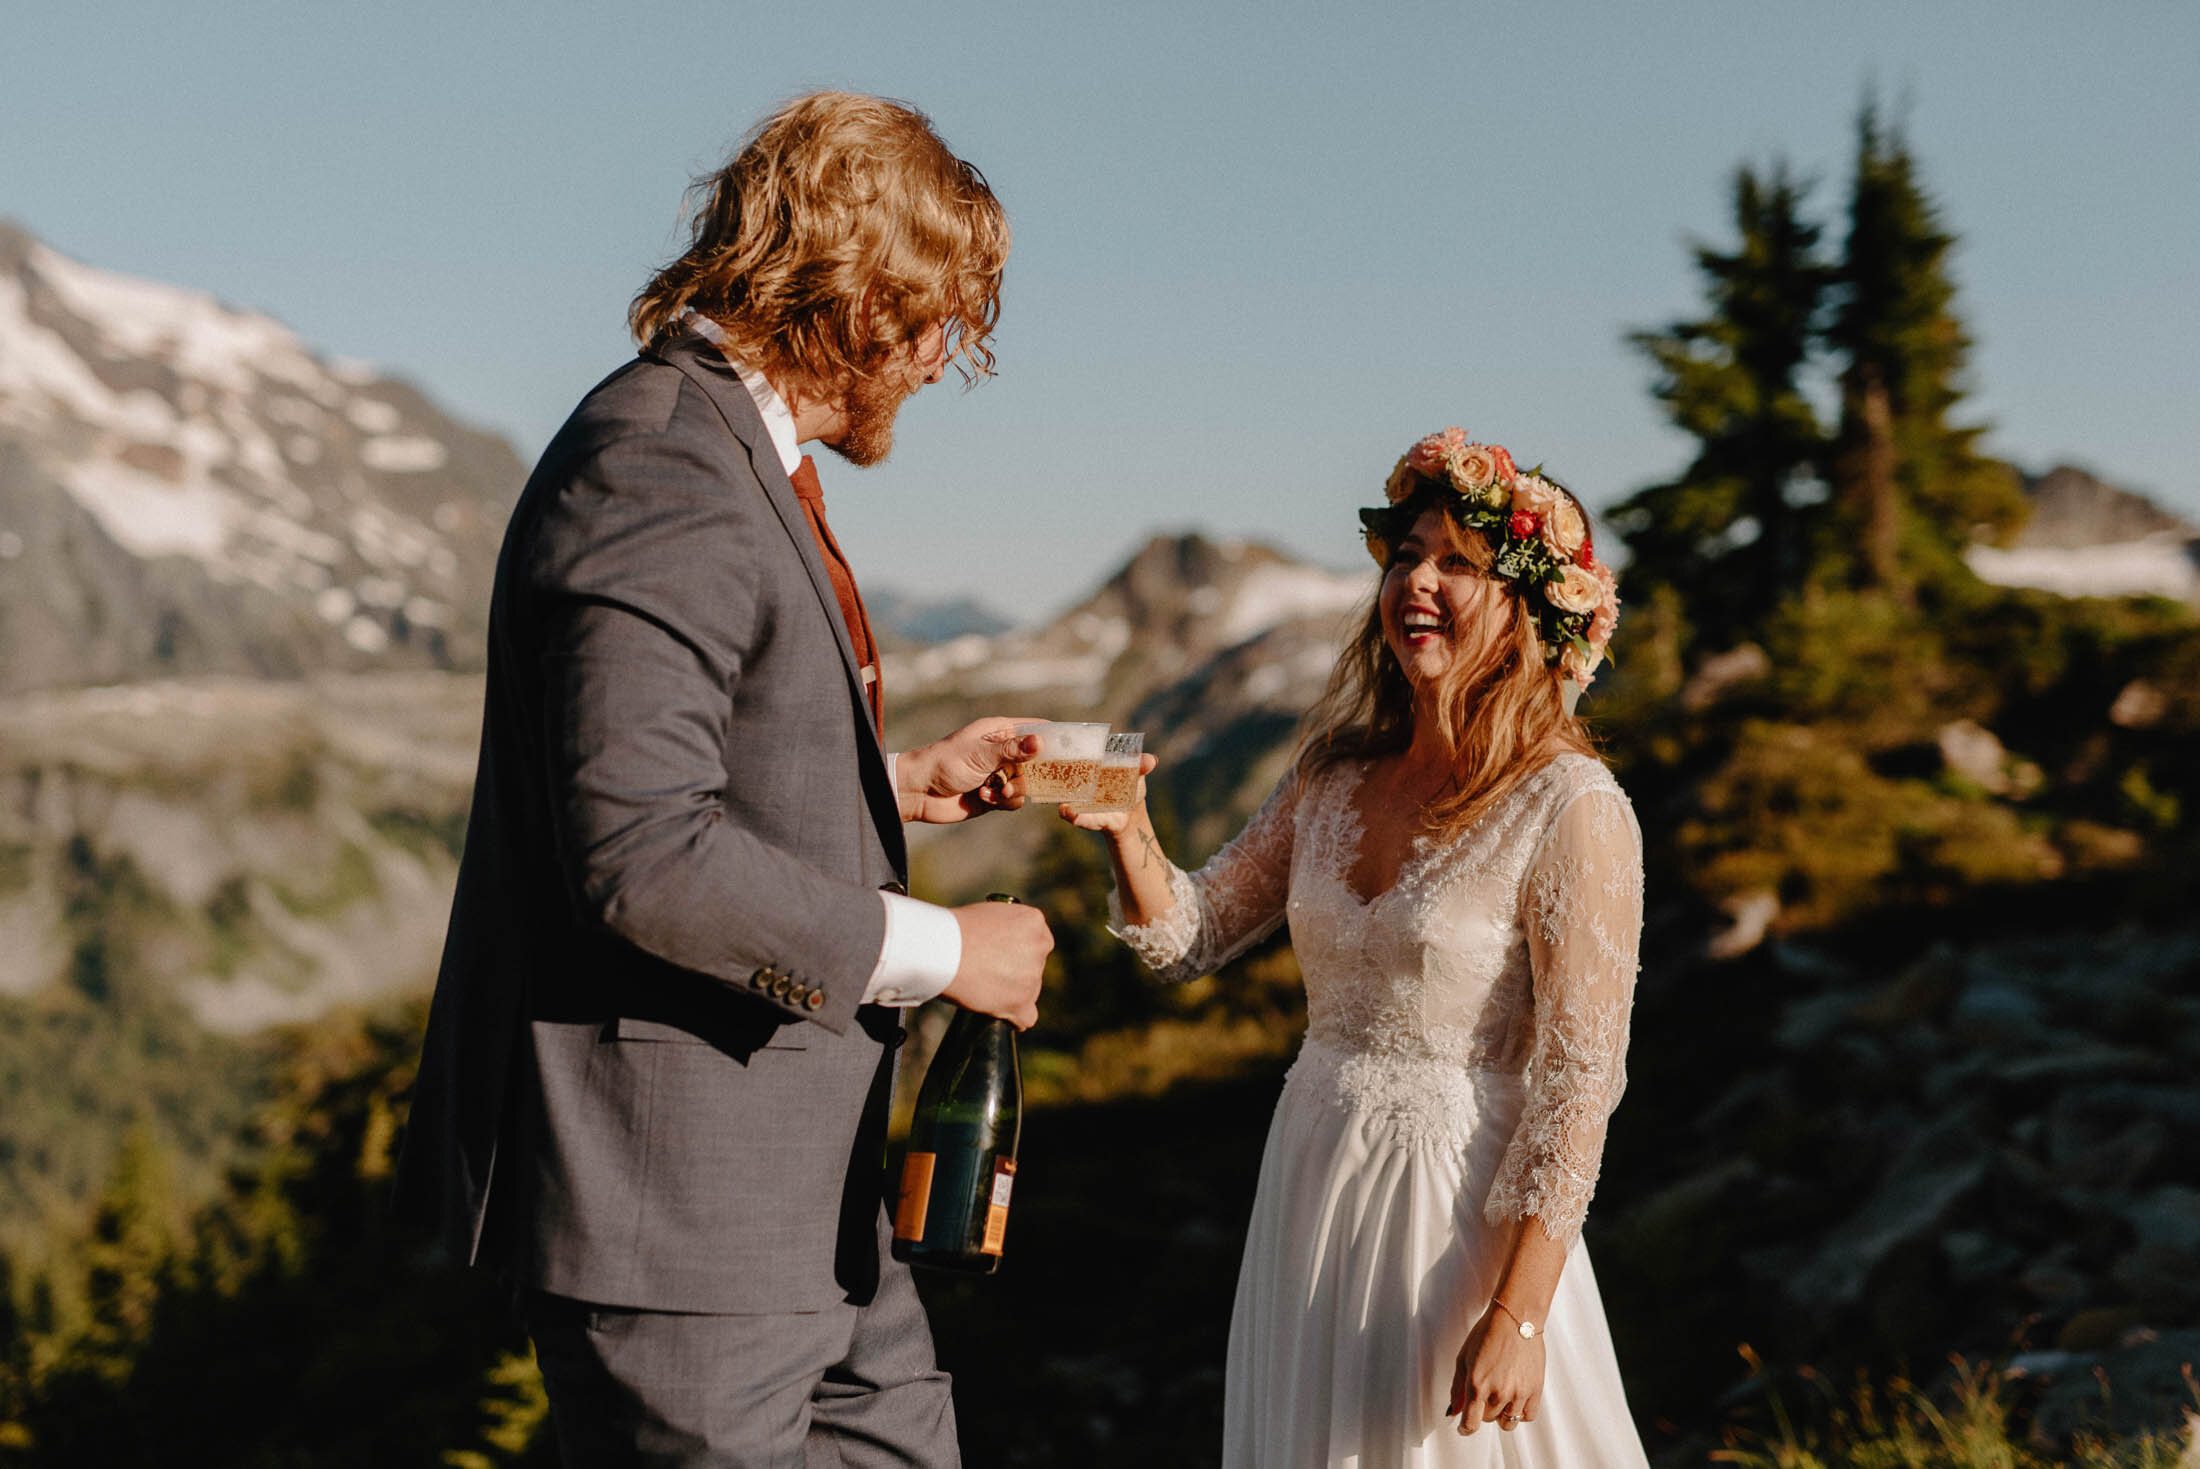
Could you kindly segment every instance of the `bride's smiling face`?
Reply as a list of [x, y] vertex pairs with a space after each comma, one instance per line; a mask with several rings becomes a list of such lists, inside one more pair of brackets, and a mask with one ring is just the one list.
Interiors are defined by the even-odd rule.
[[1379, 590], [1378, 608], [1385, 641], [1410, 683], [1420, 688], [1443, 674], [1458, 658], [1477, 659], [1498, 636], [1503, 622], [1503, 592], [1497, 582], [1479, 570], [1458, 547], [1443, 510], [1425, 510], [1393, 550]]

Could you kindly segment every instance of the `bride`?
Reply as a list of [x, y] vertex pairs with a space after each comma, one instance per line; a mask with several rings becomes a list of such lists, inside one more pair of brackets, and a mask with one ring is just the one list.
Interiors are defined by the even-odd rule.
[[1386, 505], [1360, 512], [1382, 575], [1373, 608], [1340, 659], [1295, 764], [1244, 831], [1195, 875], [1163, 857], [1142, 802], [1129, 813], [1063, 815], [1109, 840], [1123, 938], [1158, 976], [1175, 982], [1210, 973], [1287, 920], [1307, 985], [1308, 1029], [1267, 1138], [1229, 1337], [1223, 1464], [1229, 1469], [1483, 1465], [1644, 1466], [1580, 1230], [1623, 1074], [1641, 911], [1640, 836], [1629, 804], [1571, 712], [1617, 622], [1617, 597], [1574, 495], [1455, 428], [1417, 442], [1389, 477]]

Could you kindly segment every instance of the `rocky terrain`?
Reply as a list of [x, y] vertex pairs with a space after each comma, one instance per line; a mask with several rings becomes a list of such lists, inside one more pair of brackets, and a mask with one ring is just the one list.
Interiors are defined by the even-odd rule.
[[402, 380], [316, 355], [282, 324], [190, 290], [107, 272], [73, 261], [0, 221], [0, 691], [207, 674], [293, 677], [315, 671], [479, 667], [488, 574], [524, 469], [503, 440], [459, 423]]

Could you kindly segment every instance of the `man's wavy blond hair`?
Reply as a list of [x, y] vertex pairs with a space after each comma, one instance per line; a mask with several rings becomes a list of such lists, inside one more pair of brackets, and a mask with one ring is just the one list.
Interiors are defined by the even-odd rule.
[[968, 383], [991, 374], [1001, 278], [1010, 243], [1005, 215], [981, 172], [951, 152], [925, 115], [904, 103], [850, 92], [818, 92], [788, 102], [758, 124], [726, 167], [696, 180], [689, 191], [692, 243], [638, 293], [628, 313], [631, 332], [645, 346], [691, 309], [723, 329], [729, 355], [763, 371], [782, 392], [827, 398], [877, 371], [891, 354], [937, 324], [945, 329], [949, 356]]
[[[1492, 578], [1502, 594], [1496, 606], [1505, 624], [1478, 659], [1455, 659], [1438, 680], [1432, 701], [1440, 743], [1451, 755], [1454, 785], [1423, 812], [1424, 826], [1441, 840], [1451, 841], [1489, 811], [1524, 778], [1562, 752], [1597, 753], [1582, 722], [1566, 708], [1559, 678], [1545, 665], [1536, 618], [1516, 583]], [[1387, 643], [1381, 623], [1380, 584], [1358, 631], [1340, 653], [1324, 695], [1307, 716], [1297, 771], [1303, 781], [1341, 763], [1403, 753], [1415, 734], [1414, 690]], [[1449, 546], [1484, 572], [1495, 556], [1484, 536], [1438, 514]], [[1400, 527], [1385, 549], [1392, 554], [1408, 527]]]

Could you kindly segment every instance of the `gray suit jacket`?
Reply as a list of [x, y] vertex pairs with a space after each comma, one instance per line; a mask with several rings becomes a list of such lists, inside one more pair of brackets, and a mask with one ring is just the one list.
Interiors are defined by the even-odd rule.
[[899, 1013], [859, 1003], [884, 939], [880, 887], [904, 880], [907, 860], [895, 801], [830, 583], [791, 487], [750, 398], [726, 362], [694, 336], [673, 336], [597, 385], [550, 444], [518, 502], [501, 554], [492, 605], [485, 722], [473, 808], [400, 1171], [399, 1210], [459, 1255], [556, 1294], [644, 1309], [733, 1312], [801, 1310], [869, 1296], [878, 1281], [884, 1123]]

